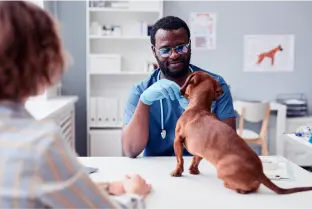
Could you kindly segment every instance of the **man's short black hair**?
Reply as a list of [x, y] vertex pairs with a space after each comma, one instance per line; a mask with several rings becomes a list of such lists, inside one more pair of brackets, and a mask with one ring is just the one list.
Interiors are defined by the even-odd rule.
[[155, 36], [156, 32], [160, 29], [167, 30], [176, 30], [182, 28], [183, 28], [186, 30], [188, 37], [189, 40], [190, 38], [190, 32], [189, 28], [186, 23], [186, 22], [179, 18], [174, 16], [167, 16], [158, 20], [153, 26], [150, 33], [150, 40], [152, 45], [155, 46]]

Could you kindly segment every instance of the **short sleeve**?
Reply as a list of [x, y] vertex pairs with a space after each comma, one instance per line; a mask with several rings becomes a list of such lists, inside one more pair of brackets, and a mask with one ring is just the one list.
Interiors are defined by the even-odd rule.
[[236, 113], [234, 109], [232, 96], [228, 85], [222, 77], [219, 77], [218, 81], [219, 81], [224, 92], [222, 96], [216, 101], [215, 110], [216, 115], [220, 120], [224, 120], [230, 118], [236, 118]]
[[128, 98], [126, 102], [124, 114], [124, 125], [127, 125], [130, 121], [134, 113], [140, 98], [141, 92], [139, 90], [137, 85], [134, 85], [130, 91]]
[[47, 141], [46, 148], [41, 150], [41, 157], [37, 172], [40, 181], [41, 187], [39, 188], [38, 195], [42, 204], [50, 208], [115, 208], [119, 207], [116, 202], [109, 198], [108, 194], [101, 191], [98, 188], [92, 181], [84, 170], [83, 166], [79, 162], [75, 153], [71, 149], [61, 136], [60, 132], [55, 129], [50, 132], [48, 132], [42, 140]]

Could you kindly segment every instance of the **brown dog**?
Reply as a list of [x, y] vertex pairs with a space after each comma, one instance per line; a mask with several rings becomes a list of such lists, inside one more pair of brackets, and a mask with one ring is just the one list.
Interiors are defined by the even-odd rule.
[[189, 105], [183, 114], [179, 119], [176, 126], [176, 133], [174, 144], [174, 149], [177, 160], [177, 168], [170, 174], [173, 176], [180, 176], [184, 170], [183, 157], [183, 144], [190, 153], [194, 155], [192, 162], [189, 168], [190, 174], [199, 174], [198, 165], [203, 158], [213, 164], [217, 170], [218, 178], [224, 181], [224, 186], [239, 193], [245, 194], [257, 191], [261, 183], [278, 194], [286, 194], [304, 191], [312, 190], [312, 187], [303, 187], [287, 189], [280, 188], [271, 182], [264, 174], [261, 160], [245, 141], [239, 137], [235, 130], [231, 127], [217, 119], [215, 115], [211, 113], [212, 102], [217, 100], [223, 94], [223, 90], [217, 81], [211, 76], [204, 72], [195, 72], [190, 75], [180, 90], [182, 95], [189, 99]]

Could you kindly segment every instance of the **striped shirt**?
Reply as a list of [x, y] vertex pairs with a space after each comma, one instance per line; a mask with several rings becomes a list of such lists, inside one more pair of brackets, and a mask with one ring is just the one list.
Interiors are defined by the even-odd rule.
[[113, 199], [104, 191], [100, 191], [92, 181], [82, 165], [78, 162], [77, 156], [66, 142], [62, 138], [59, 126], [52, 121], [35, 121], [23, 106], [18, 104], [0, 102], [0, 106], [0, 200], [0, 208], [124, 208], [125, 206]]

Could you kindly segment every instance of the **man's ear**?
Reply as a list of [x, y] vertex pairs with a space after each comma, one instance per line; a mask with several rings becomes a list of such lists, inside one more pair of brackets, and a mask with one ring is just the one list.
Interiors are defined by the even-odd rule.
[[183, 85], [180, 89], [180, 93], [183, 97], [185, 95], [187, 87], [190, 85], [196, 85], [197, 83], [197, 79], [198, 81], [196, 74], [197, 73], [191, 73], [187, 78], [184, 84]]
[[151, 48], [154, 55], [156, 57], [155, 47], [152, 45]]

